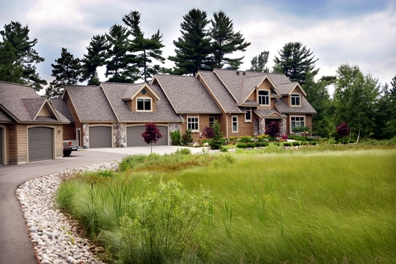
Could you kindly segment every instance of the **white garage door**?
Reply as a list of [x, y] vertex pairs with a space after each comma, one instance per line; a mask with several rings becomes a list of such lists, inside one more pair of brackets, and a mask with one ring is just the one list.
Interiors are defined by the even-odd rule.
[[[132, 127], [127, 127], [127, 146], [130, 147], [143, 146], [147, 146], [148, 144], [146, 143], [141, 135], [145, 130], [145, 126], [130, 126]], [[168, 127], [164, 126], [157, 126], [159, 129], [162, 136], [157, 142], [158, 143], [153, 143], [153, 145], [168, 145]]]
[[35, 127], [33, 128], [28, 128], [28, 150], [29, 162], [45, 160], [53, 159], [54, 143], [53, 128], [43, 127]]
[[107, 126], [91, 126], [93, 127], [89, 127], [89, 147], [92, 148], [111, 148], [112, 146], [112, 136], [111, 127]]

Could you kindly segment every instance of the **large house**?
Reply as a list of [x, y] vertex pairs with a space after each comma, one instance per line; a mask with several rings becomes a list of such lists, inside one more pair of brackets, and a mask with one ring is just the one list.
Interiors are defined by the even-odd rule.
[[[146, 122], [157, 123], [163, 137], [157, 144], [170, 145], [170, 132], [179, 130], [183, 135], [188, 128], [192, 131], [194, 142], [202, 138], [202, 130], [217, 120], [225, 137], [253, 135], [263, 134], [269, 123], [274, 121], [279, 122], [282, 134], [290, 134], [294, 127], [305, 126], [312, 128], [312, 117], [316, 112], [306, 99], [306, 93], [297, 82], [291, 82], [285, 75], [231, 70], [216, 69], [212, 71], [199, 71], [196, 76], [156, 75], [150, 84], [103, 83], [99, 86], [66, 86], [62, 99], [48, 100], [41, 98], [26, 86], [24, 92], [11, 91], [11, 86], [22, 90], [22, 86], [0, 82], [0, 148], [1, 152], [0, 159], [5, 164], [12, 163], [29, 162], [36, 159], [30, 157], [30, 151], [36, 143], [31, 141], [30, 134], [34, 133], [35, 128], [49, 128], [52, 134], [52, 146], [59, 146], [59, 134], [62, 134], [64, 140], [78, 138], [82, 148], [123, 147], [142, 146], [146, 145], [141, 136]], [[11, 146], [15, 127], [24, 130], [24, 138], [19, 147], [27, 158], [16, 158]], [[17, 111], [30, 113], [23, 120], [16, 116]], [[53, 147], [52, 158], [60, 157], [61, 151]], [[14, 98], [11, 94], [19, 94]], [[11, 96], [13, 101], [7, 101]]]

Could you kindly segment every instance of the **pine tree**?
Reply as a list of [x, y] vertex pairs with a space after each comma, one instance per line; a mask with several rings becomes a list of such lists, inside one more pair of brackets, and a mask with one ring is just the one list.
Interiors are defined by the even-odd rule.
[[53, 68], [51, 76], [55, 77], [55, 79], [46, 90], [46, 95], [49, 99], [49, 97], [59, 97], [63, 94], [63, 90], [66, 85], [70, 85], [77, 84], [79, 78], [80, 72], [80, 61], [77, 57], [76, 60], [73, 55], [68, 52], [66, 48], [62, 48], [61, 55], [59, 59], [55, 60], [56, 64], [50, 64]]
[[246, 49], [251, 43], [245, 41], [242, 34], [239, 32], [234, 32], [233, 25], [233, 21], [222, 11], [215, 13], [211, 22], [212, 27], [211, 27], [209, 35], [211, 38], [211, 47], [216, 69], [217, 68], [223, 68], [226, 64], [229, 67], [226, 68], [238, 69], [241, 64], [244, 57], [230, 58], [225, 56], [237, 51], [246, 51]]
[[266, 65], [268, 61], [269, 51], [263, 51], [258, 55], [252, 58], [251, 63], [251, 69], [250, 67], [249, 71], [261, 72], [265, 72], [268, 73], [269, 71], [268, 67], [266, 67]]
[[314, 58], [313, 52], [308, 49], [300, 42], [290, 42], [285, 44], [279, 52], [279, 58], [275, 56], [274, 63], [275, 61], [274, 70], [276, 72], [285, 74], [292, 81], [298, 81], [302, 86], [305, 82], [307, 77], [307, 73], [309, 72], [315, 76], [318, 73], [319, 69], [315, 69], [315, 63], [318, 59]]
[[130, 50], [136, 57], [136, 67], [140, 69], [139, 77], [143, 79], [145, 83], [150, 79], [157, 73], [161, 70], [159, 64], [153, 65], [150, 64], [155, 60], [164, 63], [165, 59], [162, 55], [162, 50], [161, 50], [164, 46], [162, 43], [162, 35], [159, 30], [149, 38], [145, 38], [143, 33], [140, 28], [140, 13], [136, 11], [133, 11], [123, 17], [123, 20], [126, 25], [130, 27], [130, 33], [134, 38], [130, 44]]
[[8, 42], [10, 41], [5, 41], [2, 43], [0, 43], [0, 80], [3, 81], [15, 83], [19, 83], [23, 84], [24, 83], [22, 79], [23, 72], [23, 68], [20, 62], [17, 58], [16, 53], [14, 47]]
[[135, 56], [128, 52], [129, 46], [129, 42], [128, 38], [130, 34], [127, 28], [120, 25], [114, 24], [110, 29], [109, 33], [106, 34], [106, 37], [109, 43], [109, 47], [107, 49], [107, 54], [108, 58], [106, 61], [106, 70], [105, 77], [111, 76], [107, 81], [111, 82], [132, 83], [139, 79], [139, 70], [135, 67], [136, 61]]
[[179, 37], [177, 41], [173, 41], [176, 48], [175, 50], [176, 56], [169, 56], [168, 60], [174, 61], [176, 66], [173, 73], [180, 74], [190, 74], [195, 75], [200, 69], [207, 70], [212, 68], [213, 64], [210, 59], [211, 49], [210, 39], [208, 35], [208, 31], [206, 28], [209, 23], [206, 12], [195, 9], [191, 9], [184, 17], [183, 15], [184, 20], [181, 24], [181, 31], [182, 37]]
[[88, 80], [88, 85], [99, 85], [100, 83], [97, 72], [97, 68], [101, 66], [105, 65], [106, 60], [107, 56], [106, 51], [109, 47], [109, 45], [105, 35], [97, 35], [92, 37], [88, 47], [86, 47], [87, 50], [87, 54], [84, 54], [84, 58], [81, 60], [82, 64], [81, 69], [81, 76], [80, 81], [83, 82]]
[[[1, 63], [8, 63], [6, 64], [2, 64], [3, 74], [12, 71], [11, 68], [17, 66], [16, 71], [10, 79], [14, 80], [19, 79], [16, 81], [30, 86], [37, 91], [41, 90], [47, 82], [40, 78], [36, 70], [36, 64], [44, 61], [44, 58], [40, 57], [34, 47], [37, 43], [37, 39], [31, 40], [28, 35], [30, 30], [29, 30], [28, 26], [23, 27], [19, 22], [12, 22], [9, 24], [4, 26], [4, 30], [0, 30], [0, 35], [2, 35], [3, 40], [1, 45], [3, 50], [2, 53], [7, 52], [7, 59], [1, 59]], [[5, 75], [0, 75], [0, 80], [5, 80], [9, 77]], [[22, 75], [18, 78], [16, 72], [19, 72], [22, 67]]]

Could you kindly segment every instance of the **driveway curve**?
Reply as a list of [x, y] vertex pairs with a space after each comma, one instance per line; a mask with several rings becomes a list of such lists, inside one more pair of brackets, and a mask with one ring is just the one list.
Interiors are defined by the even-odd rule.
[[[61, 159], [45, 161], [20, 165], [16, 165], [0, 166], [0, 260], [0, 264], [16, 263], [33, 264], [38, 264], [33, 250], [33, 246], [29, 238], [27, 230], [20, 205], [15, 195], [15, 191], [18, 186], [24, 182], [38, 177], [70, 169], [75, 169], [89, 165], [117, 161], [128, 155], [139, 154], [149, 154], [151, 151], [150, 147], [138, 147], [134, 148], [104, 149], [92, 149], [73, 152], [71, 156]], [[153, 146], [153, 152], [159, 154], [170, 153], [176, 151], [178, 147], [170, 146]], [[197, 153], [203, 149], [192, 149], [192, 152]]]

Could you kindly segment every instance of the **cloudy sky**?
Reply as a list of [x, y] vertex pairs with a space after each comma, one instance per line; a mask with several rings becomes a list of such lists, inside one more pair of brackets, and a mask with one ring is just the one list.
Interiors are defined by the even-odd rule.
[[[35, 48], [45, 60], [37, 66], [40, 76], [48, 81], [52, 81], [51, 66], [60, 55], [62, 46], [76, 57], [81, 58], [84, 54], [92, 36], [106, 33], [113, 24], [123, 24], [122, 16], [134, 10], [141, 12], [141, 27], [146, 36], [151, 36], [158, 29], [163, 33], [164, 57], [174, 55], [174, 42], [180, 35], [180, 24], [190, 9], [197, 8], [207, 12], [208, 18], [212, 18], [214, 12], [223, 11], [233, 20], [235, 30], [240, 31], [251, 44], [243, 54], [245, 58], [241, 70], [249, 69], [251, 58], [265, 50], [269, 51], [269, 66], [273, 66], [273, 59], [286, 42], [301, 42], [314, 53], [319, 60], [316, 65], [320, 68], [319, 75], [335, 75], [337, 67], [343, 64], [358, 65], [364, 74], [371, 74], [383, 84], [390, 81], [396, 74], [396, 0], [237, 0], [192, 0], [186, 1], [174, 0], [5, 0], [0, 0], [0, 25], [1, 29], [12, 21], [18, 21], [23, 25], [28, 25], [31, 39], [38, 38], [38, 43]], [[168, 60], [164, 66], [170, 67], [174, 64]]]

